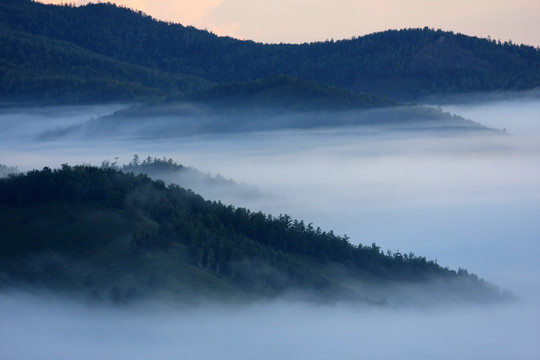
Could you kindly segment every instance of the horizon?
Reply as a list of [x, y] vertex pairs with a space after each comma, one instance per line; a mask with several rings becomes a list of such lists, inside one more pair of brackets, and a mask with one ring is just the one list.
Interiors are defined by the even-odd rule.
[[[474, 4], [447, 0], [442, 4], [429, 4], [422, 0], [412, 0], [406, 3], [395, 0], [385, 0], [376, 4], [360, 1], [340, 0], [332, 2], [325, 0], [319, 0], [308, 3], [304, 0], [289, 2], [257, 3], [227, 0], [205, 0], [201, 1], [185, 0], [181, 2], [170, 0], [149, 1], [145, 0], [113, 0], [112, 3], [146, 13], [157, 20], [168, 21], [212, 32], [219, 36], [228, 36], [239, 39], [265, 43], [284, 43], [295, 44], [334, 40], [349, 39], [387, 30], [428, 27], [473, 36], [538, 47], [540, 46], [540, 26], [535, 15], [540, 13], [540, 2], [522, 0], [509, 4], [502, 2], [497, 3], [481, 1]], [[59, 5], [66, 2], [60, 0], [36, 0], [42, 3]], [[78, 0], [72, 3], [78, 6], [99, 1]]]

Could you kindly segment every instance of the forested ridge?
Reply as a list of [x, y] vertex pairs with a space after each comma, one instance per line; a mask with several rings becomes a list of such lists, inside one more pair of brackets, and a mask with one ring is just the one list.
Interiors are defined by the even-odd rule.
[[[531, 46], [520, 45], [427, 28], [417, 29], [390, 30], [345, 40], [298, 44], [264, 44], [218, 36], [206, 31], [156, 20], [141, 12], [106, 3], [92, 4], [77, 7], [46, 5], [26, 0], [5, 0], [0, 4], [1, 52], [0, 66], [2, 79], [0, 92], [1, 98], [50, 97], [64, 96], [66, 101], [117, 99], [162, 98], [212, 86], [212, 84], [254, 80], [283, 74], [358, 92], [365, 92], [408, 100], [430, 95], [501, 90], [522, 90], [540, 86], [540, 50]], [[45, 69], [40, 75], [37, 69]]]
[[[395, 283], [428, 284], [432, 281], [442, 282], [445, 296], [473, 300], [498, 299], [503, 297], [498, 289], [464, 270], [453, 271], [415, 254], [383, 252], [378, 245], [353, 245], [347, 236], [341, 236], [284, 215], [275, 216], [206, 200], [191, 191], [174, 184], [167, 186], [142, 174], [124, 173], [107, 163], [101, 167], [64, 165], [59, 169], [34, 170], [24, 174], [13, 174], [0, 180], [0, 206], [2, 215], [0, 230], [0, 285], [33, 284], [62, 289], [81, 289], [97, 296], [105, 289], [110, 289], [113, 298], [126, 300], [162, 288], [175, 289], [180, 297], [203, 291], [220, 296], [220, 291], [239, 292], [254, 295], [276, 296], [290, 290], [316, 292], [320, 297], [369, 299], [369, 295], [356, 291], [343, 283], [345, 279], [380, 285]], [[174, 162], [150, 158], [141, 163], [131, 163], [131, 168], [155, 166], [161, 168], [179, 167]], [[180, 282], [177, 288], [165, 285], [173, 281]], [[130, 280], [119, 280], [130, 274]]]
[[214, 107], [220, 111], [228, 109], [240, 109], [261, 108], [268, 112], [274, 109], [291, 112], [324, 111], [339, 111], [365, 109], [397, 106], [399, 103], [386, 98], [365, 93], [359, 94], [339, 88], [297, 78], [293, 78], [287, 75], [279, 75], [247, 82], [233, 82], [190, 93], [176, 100]]

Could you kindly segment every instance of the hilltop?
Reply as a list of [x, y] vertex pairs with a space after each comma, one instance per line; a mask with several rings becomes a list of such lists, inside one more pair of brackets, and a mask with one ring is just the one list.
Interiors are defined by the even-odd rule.
[[216, 86], [191, 93], [175, 101], [178, 102], [185, 102], [213, 108], [217, 111], [247, 111], [251, 109], [259, 109], [268, 112], [281, 112], [337, 111], [358, 110], [397, 106], [401, 104], [386, 98], [365, 93], [359, 94], [339, 88], [285, 75], [281, 75], [247, 82], [234, 82]]
[[356, 93], [326, 85], [282, 75], [248, 82], [239, 82], [216, 86], [167, 100], [134, 105], [107, 115], [77, 124], [48, 130], [41, 135], [43, 139], [51, 139], [69, 136], [154, 138], [190, 136], [194, 135], [250, 132], [257, 131], [307, 130], [327, 128], [361, 128], [371, 131], [428, 131], [442, 134], [478, 131], [495, 133], [495, 130], [453, 114], [446, 113], [437, 108], [410, 104], [402, 104], [383, 97]]
[[38, 99], [42, 101], [78, 102], [161, 99], [182, 95], [219, 84], [263, 79], [283, 74], [360, 93], [370, 93], [408, 101], [431, 95], [530, 89], [540, 86], [540, 50], [531, 46], [512, 44], [427, 28], [417, 29], [390, 30], [345, 40], [298, 44], [265, 44], [217, 36], [209, 32], [178, 24], [159, 21], [141, 12], [104, 3], [75, 6], [46, 5], [26, 0], [4, 0], [0, 6], [1, 77], [0, 96], [2, 100]]
[[168, 299], [192, 302], [204, 299], [246, 301], [294, 294], [314, 301], [349, 301], [380, 304], [449, 302], [456, 301], [489, 302], [508, 298], [499, 289], [462, 269], [453, 271], [415, 254], [384, 253], [378, 245], [352, 245], [347, 236], [340, 236], [294, 219], [286, 215], [274, 216], [205, 200], [200, 196], [175, 184], [168, 186], [145, 175], [121, 172], [111, 167], [71, 166], [63, 165], [61, 169], [46, 169], [0, 178], [0, 287], [51, 291], [94, 301], [109, 301], [123, 303], [145, 299]]

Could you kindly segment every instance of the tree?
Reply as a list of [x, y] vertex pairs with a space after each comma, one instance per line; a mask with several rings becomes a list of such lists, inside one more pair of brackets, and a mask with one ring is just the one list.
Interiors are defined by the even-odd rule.
[[139, 156], [136, 154], [134, 154], [133, 159], [130, 164], [130, 165], [134, 166], [138, 166], [140, 163]]

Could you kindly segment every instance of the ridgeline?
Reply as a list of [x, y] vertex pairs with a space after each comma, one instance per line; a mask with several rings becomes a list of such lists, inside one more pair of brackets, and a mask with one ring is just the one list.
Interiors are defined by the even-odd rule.
[[[204, 299], [244, 301], [292, 294], [317, 301], [352, 301], [374, 303], [391, 302], [392, 288], [412, 287], [416, 292], [405, 292], [399, 301], [423, 303], [435, 298], [439, 301], [495, 301], [507, 298], [499, 289], [462, 269], [453, 271], [415, 254], [385, 253], [376, 245], [352, 245], [347, 236], [340, 236], [282, 214], [278, 217], [205, 200], [200, 196], [175, 184], [168, 186], [143, 174], [125, 173], [114, 167], [69, 166], [64, 164], [60, 169], [46, 169], [0, 178], [0, 287], [48, 290], [97, 301], [112, 301], [122, 303], [143, 299], [168, 298], [183, 301], [197, 301]], [[167, 168], [180, 166], [169, 161], [151, 159], [140, 164], [132, 163], [129, 168]]]
[[265, 44], [217, 36], [209, 32], [178, 24], [159, 21], [141, 12], [107, 3], [89, 4], [83, 6], [47, 5], [27, 0], [4, 0], [0, 5], [0, 97], [2, 101], [80, 102], [133, 101], [165, 99], [222, 84], [268, 78], [283, 74], [360, 93], [371, 93], [408, 102], [426, 96], [478, 92], [531, 89], [540, 86], [540, 50], [531, 46], [520, 45], [426, 28], [416, 29], [390, 30], [345, 40], [298, 44]]

